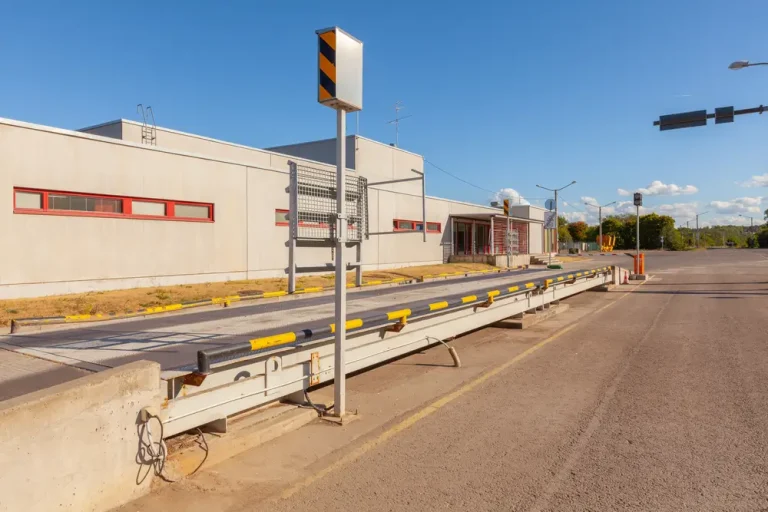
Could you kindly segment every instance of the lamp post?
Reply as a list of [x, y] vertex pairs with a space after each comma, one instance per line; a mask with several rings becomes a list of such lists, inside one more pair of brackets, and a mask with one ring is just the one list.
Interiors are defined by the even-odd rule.
[[732, 70], [739, 70], [748, 67], [768, 65], [768, 62], [763, 62], [751, 63], [745, 60], [738, 60], [740, 61], [735, 61], [731, 63], [728, 67]]
[[754, 227], [754, 217], [748, 216], [741, 214], [738, 215], [741, 217], [742, 217], [750, 219], [751, 224], [750, 225], [750, 231], [752, 231]]
[[591, 203], [585, 202], [584, 204], [588, 206], [597, 207], [599, 211], [599, 232], [600, 248], [600, 252], [602, 252], [603, 243], [602, 222], [602, 208], [618, 203], [614, 201], [603, 205], [599, 205]]
[[696, 223], [696, 248], [700, 247], [699, 246], [700, 235], [699, 230], [699, 216], [709, 213], [707, 210], [706, 212], [698, 213], [695, 215]]
[[[553, 192], [554, 192], [555, 210], [555, 250], [559, 255], [559, 230], [558, 207], [558, 193], [562, 190], [576, 183], [574, 179], [572, 182], [562, 187], [554, 189], [541, 186], [537, 184], [536, 187]], [[551, 266], [551, 251], [549, 261]]]

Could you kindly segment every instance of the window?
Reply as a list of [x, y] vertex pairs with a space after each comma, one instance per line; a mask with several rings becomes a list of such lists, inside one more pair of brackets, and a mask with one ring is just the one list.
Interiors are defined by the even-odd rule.
[[209, 212], [209, 207], [206, 205], [178, 204], [175, 205], [175, 216], [183, 218], [204, 219], [208, 219], [210, 215]]
[[289, 222], [289, 210], [284, 210], [276, 209], [275, 212], [275, 224], [279, 226], [287, 226]]
[[38, 209], [42, 208], [42, 194], [40, 193], [33, 192], [15, 191], [15, 202], [16, 208], [31, 209]]
[[111, 199], [78, 195], [68, 195], [49, 193], [47, 205], [49, 211], [54, 210], [60, 210], [92, 212], [123, 213], [123, 199]]
[[148, 216], [163, 217], [167, 215], [167, 208], [166, 203], [162, 202], [136, 200], [132, 200], [132, 213], [135, 215], [143, 215]]
[[[393, 222], [395, 231], [410, 230], [419, 232], [423, 231], [423, 223], [419, 221], [403, 220], [395, 219]], [[441, 233], [441, 223], [431, 222], [427, 222], [427, 233]]]
[[184, 202], [168, 200], [90, 194], [32, 189], [14, 188], [14, 213], [26, 214], [107, 217], [112, 217], [159, 220], [173, 220], [203, 222], [213, 222], [213, 204]]

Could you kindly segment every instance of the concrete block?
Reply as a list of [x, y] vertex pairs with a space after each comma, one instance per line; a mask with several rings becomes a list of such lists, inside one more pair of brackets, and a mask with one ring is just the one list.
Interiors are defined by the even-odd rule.
[[158, 406], [161, 401], [160, 365], [153, 362], [139, 361], [0, 402], [0, 467], [3, 475], [0, 479], [0, 511], [38, 510], [85, 511], [106, 511], [137, 498], [148, 492], [154, 475], [151, 467], [141, 465], [136, 461], [139, 443], [137, 423], [140, 410], [146, 406]]
[[643, 281], [647, 280], [647, 275], [643, 274], [631, 274], [629, 277], [630, 280]]
[[299, 428], [316, 419], [318, 415], [313, 408], [302, 408], [295, 405], [279, 404], [246, 415], [231, 422], [228, 426], [230, 432], [221, 436], [205, 436], [208, 447], [207, 454], [196, 440], [196, 435], [181, 436], [169, 444], [170, 455], [166, 466], [170, 478], [174, 480], [185, 477], [195, 472], [203, 465], [208, 468], [239, 454]]

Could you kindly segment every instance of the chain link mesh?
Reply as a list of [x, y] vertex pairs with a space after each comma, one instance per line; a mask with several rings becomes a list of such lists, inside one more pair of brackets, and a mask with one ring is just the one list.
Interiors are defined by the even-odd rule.
[[[291, 168], [291, 184], [296, 186], [296, 212], [290, 212], [291, 234], [295, 239], [335, 240], [337, 206], [336, 171], [332, 171], [295, 164]], [[368, 237], [368, 219], [367, 180], [363, 177], [346, 175], [345, 205], [344, 212], [347, 218], [347, 227], [346, 238], [350, 241], [360, 241]]]

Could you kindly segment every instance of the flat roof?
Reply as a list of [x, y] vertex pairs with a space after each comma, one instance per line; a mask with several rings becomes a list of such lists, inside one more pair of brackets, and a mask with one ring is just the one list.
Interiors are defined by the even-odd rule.
[[492, 217], [496, 219], [506, 219], [508, 218], [514, 221], [517, 221], [531, 223], [543, 223], [543, 221], [535, 219], [526, 218], [511, 216], [507, 216], [502, 214], [490, 213], [470, 213], [468, 214], [450, 214], [450, 217], [458, 219], [462, 218], [466, 219], [479, 220], [490, 220]]

